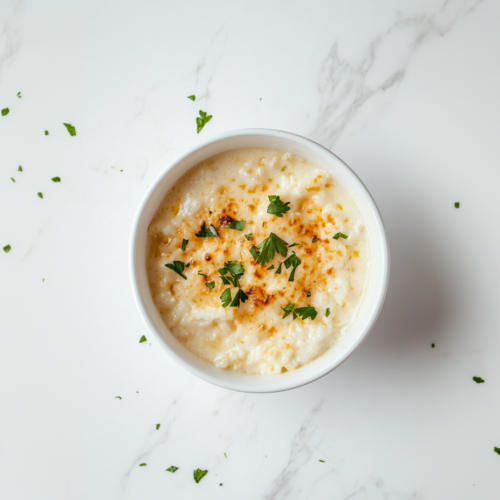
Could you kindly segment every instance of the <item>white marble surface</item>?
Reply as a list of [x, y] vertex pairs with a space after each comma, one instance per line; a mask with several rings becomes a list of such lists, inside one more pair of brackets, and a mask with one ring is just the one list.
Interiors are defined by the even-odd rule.
[[[500, 3], [496, 0], [384, 0], [232, 1], [115, 0], [1, 0], [0, 5], [0, 108], [10, 107], [10, 113], [0, 119], [0, 248], [10, 243], [11, 253], [0, 252], [0, 496], [1, 500], [200, 499], [357, 499], [487, 500], [500, 498], [500, 457], [492, 449], [500, 444], [500, 336], [498, 330], [500, 138]], [[360, 175], [378, 202], [387, 227], [392, 253], [392, 278], [384, 311], [369, 338], [343, 366], [314, 384], [284, 394], [244, 395], [209, 386], [171, 363], [157, 342], [137, 343], [146, 331], [133, 304], [127, 272], [128, 240], [132, 217], [147, 186], [178, 152], [215, 133], [245, 127], [279, 128], [307, 136], [332, 149]], [[195, 118], [200, 108], [215, 116], [197, 137]], [[198, 485], [191, 477], [197, 467], [210, 471]], [[61, 122], [73, 123], [78, 135], [71, 138]], [[487, 381], [479, 386], [471, 380], [476, 374]], [[180, 468], [174, 475], [164, 470], [172, 464]], [[196, 104], [185, 97], [195, 93]]]

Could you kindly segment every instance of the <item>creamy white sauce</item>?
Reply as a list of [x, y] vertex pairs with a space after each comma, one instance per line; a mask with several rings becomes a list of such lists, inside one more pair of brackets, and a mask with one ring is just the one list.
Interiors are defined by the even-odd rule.
[[[152, 297], [163, 320], [174, 336], [196, 355], [220, 368], [254, 374], [276, 374], [296, 369], [318, 358], [351, 328], [362, 301], [369, 276], [370, 264], [369, 245], [362, 215], [348, 191], [325, 171], [291, 153], [269, 149], [249, 148], [225, 152], [202, 162], [186, 173], [167, 194], [151, 223], [148, 232], [147, 270]], [[272, 231], [290, 245], [296, 242], [300, 245], [288, 249], [288, 256], [295, 252], [302, 262], [297, 268], [294, 282], [288, 282], [291, 268], [275, 274], [279, 264], [286, 259], [278, 254], [266, 265], [257, 264], [248, 250], [264, 241]], [[233, 298], [238, 289], [223, 284], [218, 271], [230, 259], [244, 265], [245, 273], [238, 281], [249, 299], [238, 307], [222, 307], [220, 295], [229, 287]], [[283, 308], [291, 303], [299, 308], [312, 305], [318, 313], [314, 320], [289, 317], [283, 319]], [[290, 210], [280, 217], [267, 213], [270, 195], [278, 195], [283, 202], [290, 202]], [[195, 237], [203, 222], [214, 225], [220, 236], [215, 238]], [[223, 228], [221, 216], [247, 222], [243, 231]], [[186, 280], [164, 265], [175, 261], [191, 264], [183, 270]], [[348, 238], [332, 239], [337, 232], [344, 233]], [[183, 239], [190, 241], [182, 252]], [[204, 284], [214, 282], [214, 288], [210, 289]], [[251, 233], [249, 241], [244, 235]]]

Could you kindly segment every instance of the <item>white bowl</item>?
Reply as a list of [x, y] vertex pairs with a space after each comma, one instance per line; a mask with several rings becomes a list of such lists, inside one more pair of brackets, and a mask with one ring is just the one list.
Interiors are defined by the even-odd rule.
[[[333, 370], [349, 357], [370, 332], [381, 310], [385, 298], [389, 274], [389, 252], [385, 231], [377, 206], [365, 186], [352, 170], [333, 153], [310, 140], [291, 133], [267, 129], [244, 129], [221, 134], [190, 150], [175, 160], [163, 171], [152, 185], [141, 202], [132, 228], [130, 262], [131, 282], [136, 303], [148, 328], [173, 359], [191, 373], [208, 382], [232, 390], [256, 393], [277, 392], [299, 387], [318, 379]], [[263, 147], [292, 152], [308, 160], [319, 167], [329, 172], [348, 189], [356, 201], [364, 217], [371, 247], [371, 275], [362, 308], [351, 330], [323, 355], [314, 361], [296, 370], [274, 375], [254, 375], [238, 373], [218, 368], [200, 359], [185, 348], [170, 332], [157, 311], [150, 292], [146, 271], [146, 248], [148, 227], [156, 211], [170, 188], [191, 168], [203, 160], [225, 151], [249, 147]]]

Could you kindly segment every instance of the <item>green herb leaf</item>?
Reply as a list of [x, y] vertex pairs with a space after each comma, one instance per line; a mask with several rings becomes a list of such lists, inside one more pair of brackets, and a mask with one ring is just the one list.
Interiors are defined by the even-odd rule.
[[218, 271], [224, 284], [226, 285], [233, 284], [234, 287], [240, 287], [239, 278], [243, 275], [245, 271], [243, 266], [236, 261], [226, 261], [223, 268], [218, 269]]
[[494, 452], [500, 455], [500, 448], [496, 447], [494, 447]]
[[239, 288], [234, 297], [232, 303], [231, 301], [230, 307], [239, 307], [240, 305], [240, 300], [243, 304], [248, 298], [248, 295], [240, 288]]
[[319, 460], [319, 462], [325, 463], [325, 461], [323, 460]]
[[224, 452], [224, 456], [227, 458], [226, 452], [225, 454]]
[[338, 240], [339, 238], [340, 237], [347, 240], [348, 236], [340, 232], [339, 232], [337, 233], [333, 236], [333, 239]]
[[116, 399], [120, 399], [121, 401], [122, 397], [118, 396], [114, 398]]
[[201, 270], [199, 270], [198, 273], [198, 275], [200, 275], [204, 277], [205, 278], [207, 278], [207, 275], [203, 274]]
[[188, 99], [192, 99], [190, 100], [195, 101], [196, 98], [195, 95], [192, 95], [188, 96]]
[[61, 178], [59, 177], [55, 177], [51, 179], [53, 182], [61, 182]]
[[174, 466], [172, 466], [167, 469], [165, 470], [173, 473], [178, 470], [178, 467]]
[[460, 206], [460, 202], [455, 202], [454, 205], [456, 209], [457, 207], [457, 210]]
[[249, 250], [249, 251], [254, 259], [254, 260], [258, 262], [259, 256], [259, 252], [258, 252], [256, 247], [254, 246], [252, 246]]
[[159, 424], [156, 424], [156, 430], [159, 430], [161, 424], [157, 423]]
[[310, 297], [311, 296], [311, 292], [309, 291], [307, 291], [307, 297]]
[[200, 483], [199, 482], [208, 472], [208, 470], [202, 470], [198, 469], [194, 471], [193, 476], [194, 474], [194, 479], [196, 483]]
[[289, 282], [293, 282], [294, 280], [295, 272], [297, 268], [301, 263], [301, 260], [297, 257], [295, 253], [293, 253], [290, 257], [286, 259], [283, 263], [287, 270], [291, 265], [293, 268], [288, 280]]
[[145, 336], [144, 335], [140, 338], [139, 343], [141, 343], [146, 342], [147, 340]]
[[3, 251], [6, 253], [9, 253], [11, 249], [11, 247], [9, 244], [3, 247]]
[[138, 465], [141, 467], [146, 466], [148, 465], [146, 463], [142, 463]]
[[244, 235], [247, 240], [251, 240], [250, 239], [253, 233], [249, 233], [245, 235]]
[[272, 195], [268, 196], [270, 203], [267, 210], [267, 213], [275, 215], [279, 217], [282, 217], [284, 213], [290, 210], [290, 202], [284, 203], [281, 200], [279, 196]]
[[11, 178], [11, 181], [15, 183], [15, 179], [13, 178]]
[[268, 268], [267, 269], [267, 270], [271, 270], [275, 269], [275, 266], [273, 265]]
[[10, 111], [9, 108], [3, 108], [1, 112], [2, 116], [6, 116], [9, 112]]
[[39, 192], [37, 194], [39, 198], [43, 199], [43, 193]]
[[214, 289], [215, 286], [215, 282], [206, 282], [205, 284], [208, 288], [213, 289]]
[[433, 348], [435, 348], [435, 343], [432, 343], [431, 346]]
[[63, 123], [63, 124], [67, 129], [70, 135], [72, 136], [76, 136], [76, 131], [75, 127], [68, 123]]
[[280, 263], [280, 264], [275, 274], [281, 274], [282, 268], [282, 264], [284, 263]]
[[293, 310], [295, 314], [302, 317], [303, 321], [304, 320], [310, 317], [313, 321], [316, 318], [317, 314], [317, 312], [313, 306], [308, 305], [307, 307], [304, 307]]
[[486, 381], [480, 377], [475, 376], [473, 377], [473, 381], [474, 381], [479, 384], [479, 383], [483, 383]]
[[312, 241], [313, 243], [317, 241], [317, 238], [315, 237], [313, 237]]
[[191, 264], [192, 263], [188, 263], [184, 266], [187, 268], [189, 268]]
[[45, 130], [45, 135], [48, 136], [49, 135], [49, 131], [47, 130]]
[[182, 251], [185, 252], [187, 245], [189, 241], [190, 240], [183, 239], [182, 246]]
[[209, 211], [210, 216], [213, 212], [209, 210]]
[[326, 311], [325, 316], [328, 317], [329, 317], [330, 313], [330, 308], [327, 308]]
[[224, 308], [228, 306], [231, 302], [231, 293], [230, 288], [228, 288], [224, 290], [220, 297], [222, 304], [222, 305]]
[[218, 234], [216, 228], [215, 228], [212, 223], [207, 229], [205, 222], [203, 222], [203, 224], [200, 230], [196, 235], [198, 237], [206, 238], [207, 237], [218, 237]]
[[18, 92], [17, 95], [18, 98], [22, 98], [21, 92]]
[[22, 166], [19, 166], [18, 171], [22, 171], [21, 172], [23, 171]]
[[291, 248], [295, 246], [299, 246], [299, 244], [298, 243], [294, 243], [291, 245], [289, 245], [289, 248]]
[[184, 262], [178, 261], [174, 261], [173, 264], [165, 264], [166, 267], [172, 270], [178, 274], [187, 281], [187, 278], [183, 273], [185, 266]]
[[285, 311], [285, 315], [284, 313], [283, 318], [285, 318], [290, 314], [293, 312], [295, 305], [296, 304], [292, 303], [284, 307], [283, 310]]
[[224, 228], [229, 229], [234, 229], [240, 231], [241, 231], [244, 229], [246, 222], [247, 221], [242, 221], [232, 220], [229, 224], [225, 225]]
[[261, 251], [257, 261], [262, 264], [266, 264], [273, 259], [276, 253], [280, 253], [284, 257], [286, 257], [288, 252], [288, 244], [274, 233], [271, 233], [270, 236], [260, 243], [256, 248]]
[[201, 133], [200, 132], [208, 122], [212, 119], [212, 115], [207, 116], [207, 113], [200, 110], [199, 112], [200, 116], [196, 118], [197, 128], [197, 133]]

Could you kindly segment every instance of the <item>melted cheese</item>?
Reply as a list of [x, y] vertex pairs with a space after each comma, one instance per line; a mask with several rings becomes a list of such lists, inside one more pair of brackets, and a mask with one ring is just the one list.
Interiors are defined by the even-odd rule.
[[[269, 149], [248, 148], [225, 152], [202, 162], [186, 173], [167, 194], [149, 227], [147, 264], [148, 278], [154, 302], [165, 323], [176, 338], [195, 354], [218, 367], [253, 374], [277, 374], [296, 369], [319, 357], [352, 327], [369, 277], [369, 246], [361, 214], [351, 196], [329, 173], [290, 153]], [[287, 281], [293, 268], [275, 274], [279, 265], [284, 259], [279, 253], [266, 265], [257, 264], [248, 250], [263, 241], [272, 232], [290, 244], [300, 244], [288, 250], [288, 256], [294, 251], [302, 262], [297, 268], [294, 282]], [[220, 296], [228, 286], [223, 284], [218, 271], [230, 259], [244, 265], [245, 273], [240, 279], [241, 287], [249, 299], [238, 307], [222, 307]], [[283, 319], [283, 308], [291, 303], [298, 307], [313, 306], [318, 313], [314, 320], [289, 317]], [[267, 213], [270, 195], [279, 195], [283, 202], [290, 202], [290, 209], [282, 218]], [[214, 225], [220, 237], [201, 238], [194, 236], [204, 223]], [[190, 266], [184, 270], [185, 280], [164, 264], [180, 261]], [[247, 221], [243, 231], [223, 228], [231, 220]], [[338, 231], [348, 235], [348, 239], [332, 239]], [[183, 239], [190, 241], [182, 252]], [[205, 285], [211, 282], [216, 283], [212, 290]], [[230, 285], [233, 298], [237, 289]], [[249, 240], [244, 235], [251, 233]]]

